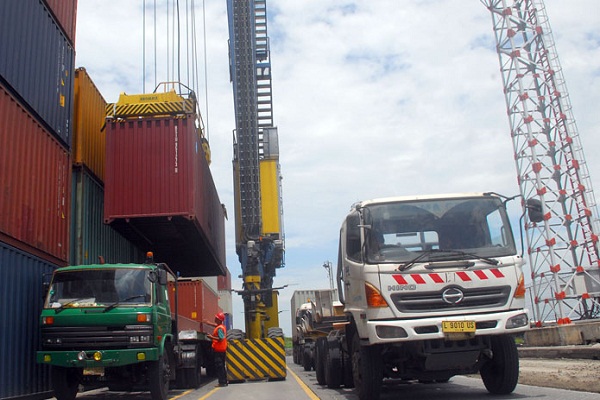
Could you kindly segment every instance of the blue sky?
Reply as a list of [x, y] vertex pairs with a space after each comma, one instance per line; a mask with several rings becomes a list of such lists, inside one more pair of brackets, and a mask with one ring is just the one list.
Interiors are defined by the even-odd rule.
[[[494, 191], [510, 196], [518, 193], [515, 167], [490, 13], [478, 0], [382, 0], [360, 1], [314, 0], [299, 1], [271, 0], [267, 1], [273, 82], [274, 121], [279, 130], [286, 243], [286, 267], [278, 272], [274, 285], [291, 285], [280, 296], [281, 324], [286, 334], [290, 333], [289, 302], [293, 290], [329, 287], [324, 261], [337, 262], [338, 227], [352, 204], [359, 200], [383, 196], [478, 191]], [[234, 289], [241, 289], [240, 270], [234, 244], [232, 160], [233, 101], [227, 54], [228, 26], [225, 0], [196, 1], [199, 81], [198, 97], [208, 130], [212, 153], [212, 171], [221, 199], [231, 215], [227, 225], [227, 262], [231, 271]], [[600, 125], [600, 3], [596, 0], [546, 0], [546, 8], [580, 134], [593, 186], [600, 191], [600, 155], [598, 150]], [[76, 67], [85, 67], [107, 101], [116, 101], [120, 92], [143, 93], [143, 67], [142, 2], [127, 0], [85, 0], [79, 2], [76, 44]], [[154, 60], [151, 1], [147, 1], [146, 92], [154, 89]], [[156, 73], [159, 81], [167, 80], [166, 25], [158, 24]], [[244, 327], [240, 296], [234, 296], [234, 319], [236, 327]], [[519, 210], [515, 206], [513, 219], [517, 220]], [[165, 13], [158, 7], [159, 21]], [[206, 51], [202, 48], [206, 31]]]

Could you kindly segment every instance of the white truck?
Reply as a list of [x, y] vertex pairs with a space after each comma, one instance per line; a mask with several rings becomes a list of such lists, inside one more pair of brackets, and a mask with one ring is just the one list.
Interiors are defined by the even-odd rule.
[[345, 322], [346, 318], [343, 309], [343, 305], [338, 301], [337, 289], [323, 289], [319, 290], [300, 290], [294, 291], [291, 301], [293, 358], [294, 363], [302, 365], [305, 371], [309, 371], [314, 368], [316, 371], [315, 355], [316, 357], [316, 344], [319, 338], [325, 338], [331, 330], [335, 328], [335, 324], [339, 322]]
[[[505, 205], [509, 199], [493, 193], [466, 194], [391, 198], [363, 201], [354, 205], [341, 226], [337, 271], [338, 294], [347, 318], [343, 327], [334, 330], [316, 346], [319, 357], [314, 368], [324, 376], [327, 387], [354, 386], [360, 399], [378, 399], [383, 382], [388, 379], [417, 380], [423, 382], [445, 382], [455, 375], [479, 373], [487, 390], [495, 395], [511, 393], [517, 384], [519, 369], [515, 336], [529, 329], [528, 317], [525, 309], [525, 289], [522, 269], [523, 259], [517, 252]], [[535, 204], [528, 202], [530, 220], [534, 221]]]

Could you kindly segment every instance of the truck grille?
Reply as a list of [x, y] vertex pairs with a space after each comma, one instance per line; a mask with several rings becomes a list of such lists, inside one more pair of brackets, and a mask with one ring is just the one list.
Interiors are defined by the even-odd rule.
[[428, 312], [483, 308], [486, 307], [500, 307], [507, 303], [511, 290], [511, 286], [501, 286], [497, 287], [493, 287], [466, 289], [460, 288], [464, 296], [462, 300], [456, 304], [449, 304], [445, 302], [442, 295], [445, 288], [441, 291], [409, 293], [405, 292], [392, 294], [391, 298], [398, 311], [406, 313], [413, 312]]
[[[107, 327], [42, 327], [42, 345], [45, 350], [81, 350], [88, 349], [103, 350], [147, 347], [153, 343], [153, 327], [148, 325], [129, 325], [131, 326]], [[131, 337], [149, 337], [150, 341], [141, 342], [137, 341], [132, 341]]]

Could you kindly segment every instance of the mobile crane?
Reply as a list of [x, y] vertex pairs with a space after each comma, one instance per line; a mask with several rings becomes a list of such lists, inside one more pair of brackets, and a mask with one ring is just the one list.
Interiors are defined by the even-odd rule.
[[[243, 297], [246, 333], [236, 330], [230, 330], [231, 344], [228, 349], [228, 358], [236, 362], [229, 362], [228, 379], [232, 381], [250, 379], [281, 379], [286, 377], [283, 331], [279, 328], [277, 290], [273, 285], [276, 270], [284, 266], [284, 238], [282, 226], [281, 187], [277, 128], [273, 125], [271, 83], [271, 73], [269, 39], [267, 35], [266, 0], [227, 0], [229, 35], [230, 77], [233, 85], [235, 116], [234, 147], [233, 158], [235, 205], [236, 249], [242, 269], [243, 289], [238, 292]], [[275, 356], [265, 349], [264, 355], [248, 351], [244, 340], [251, 340], [259, 348], [274, 340], [279, 350]], [[259, 363], [267, 373], [263, 374], [251, 366], [238, 368], [241, 362], [249, 358], [253, 364]]]

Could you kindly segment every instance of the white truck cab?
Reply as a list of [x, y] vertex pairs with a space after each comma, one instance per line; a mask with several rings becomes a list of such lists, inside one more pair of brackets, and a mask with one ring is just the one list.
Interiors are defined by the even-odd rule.
[[351, 362], [353, 380], [360, 398], [377, 398], [383, 378], [416, 379], [423, 381], [446, 381], [453, 375], [480, 372], [486, 387], [491, 393], [511, 393], [518, 380], [518, 358], [514, 336], [530, 328], [525, 306], [525, 289], [522, 269], [523, 259], [517, 252], [503, 197], [489, 193], [469, 193], [450, 195], [387, 198], [360, 202], [354, 205], [341, 226], [337, 277], [339, 294], [349, 321], [344, 333], [345, 349]]

